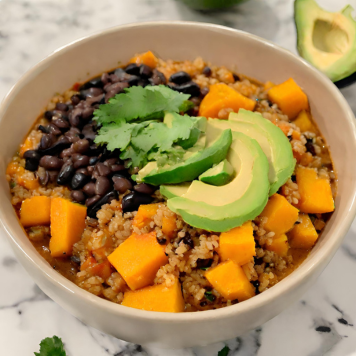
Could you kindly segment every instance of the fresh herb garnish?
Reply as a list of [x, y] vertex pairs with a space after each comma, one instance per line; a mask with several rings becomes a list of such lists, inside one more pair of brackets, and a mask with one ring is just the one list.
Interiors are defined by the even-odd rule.
[[211, 302], [214, 302], [216, 298], [214, 294], [210, 291], [206, 291], [204, 295], [205, 295], [205, 298]]
[[95, 140], [96, 144], [107, 144], [108, 150], [112, 151], [118, 148], [121, 152], [120, 159], [129, 160], [127, 167], [133, 166], [141, 168], [150, 161], [157, 161], [159, 166], [168, 163], [173, 164], [181, 160], [186, 150], [196, 143], [201, 133], [197, 119], [186, 115], [182, 116], [177, 113], [190, 108], [192, 103], [188, 101], [189, 95], [182, 94], [164, 86], [134, 87], [127, 89], [125, 93], [116, 95], [108, 104], [101, 105], [94, 113], [95, 118], [102, 126]]
[[61, 339], [62, 338], [60, 338], [56, 336], [51, 337], [53, 338], [48, 337], [42, 340], [40, 344], [40, 350], [38, 353], [34, 352], [35, 356], [66, 356], [66, 352], [65, 352], [63, 343]]
[[221, 350], [219, 351], [217, 356], [228, 356], [230, 350], [228, 346], [226, 346]]

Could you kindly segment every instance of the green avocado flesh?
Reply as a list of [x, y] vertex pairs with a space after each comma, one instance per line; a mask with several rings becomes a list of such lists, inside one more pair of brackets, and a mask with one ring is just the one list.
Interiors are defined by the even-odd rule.
[[267, 157], [269, 164], [269, 169], [268, 176], [270, 183], [270, 191], [269, 195], [273, 195], [290, 177], [294, 171], [295, 165], [291, 144], [280, 128], [279, 128], [266, 119], [260, 114], [242, 109], [237, 113], [230, 113], [228, 120], [223, 120], [213, 119], [209, 120], [209, 124], [222, 130], [229, 128], [233, 131], [241, 132], [254, 139], [258, 142]]
[[[222, 186], [217, 186], [209, 185], [201, 181], [196, 180], [192, 182], [188, 190], [183, 195], [168, 199], [167, 204], [170, 209], [175, 212], [180, 214], [185, 222], [195, 227], [217, 232], [222, 232], [241, 225], [245, 222], [253, 219], [261, 213], [267, 202], [269, 189], [269, 181], [268, 176], [269, 166], [268, 161], [257, 141], [240, 132], [233, 132], [233, 141], [227, 154], [226, 158], [231, 164], [236, 174], [232, 180], [227, 184]], [[209, 120], [208, 127], [213, 128]], [[209, 136], [209, 131], [215, 131], [207, 129], [207, 136]]]
[[199, 176], [199, 180], [205, 183], [217, 186], [225, 185], [226, 184], [230, 181], [232, 177], [234, 172], [232, 167], [229, 162], [225, 159], [225, 160], [221, 162], [215, 166], [211, 168]]
[[295, 0], [295, 20], [297, 31], [297, 45], [299, 54], [317, 68], [323, 72], [334, 82], [347, 77], [356, 72], [356, 22], [352, 16], [353, 8], [349, 5], [339, 12], [331, 12], [321, 9], [314, 0]]
[[[210, 168], [215, 164], [220, 162], [225, 158], [232, 141], [232, 134], [230, 128], [223, 131], [209, 129], [211, 130], [210, 134], [206, 133], [206, 147], [194, 152], [195, 145], [190, 152], [189, 149], [187, 153], [183, 158], [183, 162], [177, 164], [158, 167], [156, 162], [150, 162], [138, 173], [137, 180], [146, 183], [154, 185], [183, 183], [181, 182], [191, 181]], [[199, 145], [199, 139], [197, 143]]]
[[160, 188], [160, 193], [168, 199], [175, 197], [178, 197], [184, 195], [188, 190], [191, 184], [191, 182], [184, 182], [184, 183], [172, 185], [161, 185]]

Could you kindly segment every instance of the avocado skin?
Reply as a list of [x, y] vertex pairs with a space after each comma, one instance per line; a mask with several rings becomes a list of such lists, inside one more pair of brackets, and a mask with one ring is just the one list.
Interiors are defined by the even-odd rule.
[[341, 89], [349, 86], [356, 82], [356, 72], [351, 75], [343, 79], [339, 80], [333, 83], [340, 89]]
[[225, 158], [232, 141], [232, 131], [229, 129], [223, 131], [219, 137], [209, 146], [189, 158], [183, 163], [177, 164], [166, 168], [156, 169], [141, 179], [145, 183], [153, 185], [170, 184], [175, 184], [194, 180], [197, 177], [215, 164], [221, 161]]

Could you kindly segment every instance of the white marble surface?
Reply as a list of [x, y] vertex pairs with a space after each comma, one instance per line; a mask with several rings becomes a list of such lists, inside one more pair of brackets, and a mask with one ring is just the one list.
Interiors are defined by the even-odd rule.
[[[59, 307], [42, 293], [15, 259], [3, 231], [0, 231], [0, 277], [2, 281], [0, 292], [0, 355], [28, 356], [37, 350], [41, 339], [48, 336], [57, 335], [63, 338], [69, 356], [128, 356], [133, 355], [166, 356], [215, 356], [225, 343], [232, 349], [228, 356], [243, 355], [280, 356], [356, 355], [356, 293], [355, 281], [356, 265], [356, 223], [355, 221], [341, 248], [317, 282], [299, 302], [291, 306], [277, 317], [254, 331], [236, 339], [202, 348], [168, 351], [143, 348], [119, 340], [87, 327]], [[177, 1], [169, 0], [18, 0], [0, 0], [0, 100], [24, 72], [55, 49], [73, 40], [110, 26], [131, 22], [154, 20], [195, 20], [226, 25], [248, 31], [273, 41], [294, 52], [296, 39], [293, 18], [293, 0], [252, 0], [226, 12], [208, 13], [196, 13]], [[320, 2], [331, 10], [335, 9], [349, 2], [356, 8], [356, 0], [321, 0]], [[356, 84], [342, 91], [356, 113]]]

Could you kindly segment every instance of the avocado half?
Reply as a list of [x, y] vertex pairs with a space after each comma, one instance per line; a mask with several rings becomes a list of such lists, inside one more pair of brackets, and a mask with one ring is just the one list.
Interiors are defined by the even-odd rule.
[[[356, 21], [352, 16], [353, 8], [349, 5], [339, 12], [330, 12], [323, 9], [313, 0], [295, 0], [295, 20], [297, 32], [297, 46], [299, 54], [305, 59], [328, 76], [334, 83], [343, 80], [345, 85], [345, 79], [356, 72]], [[353, 77], [355, 81], [356, 76]]]

